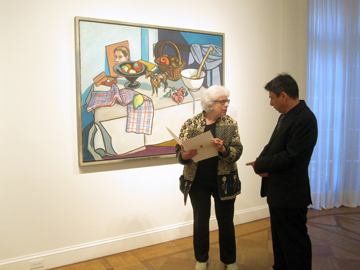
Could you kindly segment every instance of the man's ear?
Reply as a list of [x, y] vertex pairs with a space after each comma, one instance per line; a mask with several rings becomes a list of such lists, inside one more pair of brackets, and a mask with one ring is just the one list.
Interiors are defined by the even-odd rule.
[[284, 92], [281, 92], [280, 95], [284, 100], [287, 100], [289, 96]]

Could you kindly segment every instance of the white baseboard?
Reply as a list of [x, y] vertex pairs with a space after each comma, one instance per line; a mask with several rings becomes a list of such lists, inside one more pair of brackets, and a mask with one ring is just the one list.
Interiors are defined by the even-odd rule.
[[[44, 270], [88, 260], [110, 255], [160, 243], [187, 237], [192, 235], [192, 221], [190, 222], [182, 223], [141, 232], [98, 241], [44, 252], [16, 258], [0, 261], [0, 270], [30, 270], [30, 261], [43, 259], [44, 263], [44, 267], [36, 268], [36, 270]], [[257, 207], [235, 212], [234, 221], [236, 225], [253, 221], [268, 217], [269, 215], [267, 204], [263, 206]], [[211, 230], [217, 230], [217, 225], [216, 218], [212, 217], [210, 221], [210, 226]]]

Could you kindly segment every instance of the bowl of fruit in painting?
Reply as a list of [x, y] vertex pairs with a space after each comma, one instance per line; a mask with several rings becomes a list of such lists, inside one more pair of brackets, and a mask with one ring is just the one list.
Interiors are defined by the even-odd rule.
[[200, 76], [199, 78], [195, 78], [198, 72], [198, 69], [185, 69], [181, 71], [182, 80], [186, 87], [191, 91], [198, 91], [202, 85], [204, 80], [205, 75], [205, 71], [201, 71]]
[[129, 89], [134, 89], [140, 87], [141, 83], [136, 81], [140, 76], [144, 75], [147, 69], [146, 65], [145, 65], [138, 61], [122, 61], [124, 62], [117, 63], [113, 68], [116, 73], [124, 77], [129, 81], [123, 85]]

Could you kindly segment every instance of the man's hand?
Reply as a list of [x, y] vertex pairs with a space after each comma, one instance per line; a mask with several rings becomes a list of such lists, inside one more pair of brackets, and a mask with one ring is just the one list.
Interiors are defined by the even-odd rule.
[[[246, 166], [252, 166], [254, 170], [255, 173], [254, 165], [255, 167], [255, 161], [247, 163], [246, 162]], [[268, 173], [262, 173], [257, 175], [261, 176], [259, 177], [268, 177]]]
[[185, 151], [184, 147], [185, 146], [181, 145], [181, 156], [183, 160], [187, 160], [191, 159], [198, 154], [197, 150], [196, 149], [192, 149], [188, 151]]
[[252, 166], [254, 170], [255, 162], [255, 161], [252, 162], [250, 162], [246, 163], [246, 166]]

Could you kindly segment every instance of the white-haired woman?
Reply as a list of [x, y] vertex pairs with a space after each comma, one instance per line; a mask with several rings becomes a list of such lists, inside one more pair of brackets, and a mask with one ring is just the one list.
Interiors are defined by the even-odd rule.
[[229, 97], [229, 90], [222, 86], [212, 86], [205, 90], [201, 98], [201, 104], [203, 111], [199, 114], [187, 120], [183, 125], [181, 129], [179, 138], [183, 141], [192, 138], [210, 130], [214, 138], [212, 141], [213, 145], [218, 151], [218, 155], [195, 163], [192, 159], [197, 153], [196, 149], [185, 151], [183, 146], [176, 145], [176, 155], [179, 162], [184, 165], [183, 175], [180, 178], [180, 188], [184, 195], [185, 204], [189, 193], [194, 215], [193, 234], [193, 240], [195, 256], [197, 262], [195, 268], [197, 270], [207, 269], [207, 264], [209, 256], [209, 225], [211, 202], [211, 195], [214, 199], [215, 205], [215, 211], [219, 229], [220, 260], [226, 265], [228, 270], [234, 270], [238, 269], [236, 262], [236, 248], [234, 226], [233, 222], [235, 197], [240, 194], [241, 184], [238, 175], [236, 162], [241, 156], [243, 149], [239, 136], [237, 122], [227, 115], [227, 110], [230, 102]]

